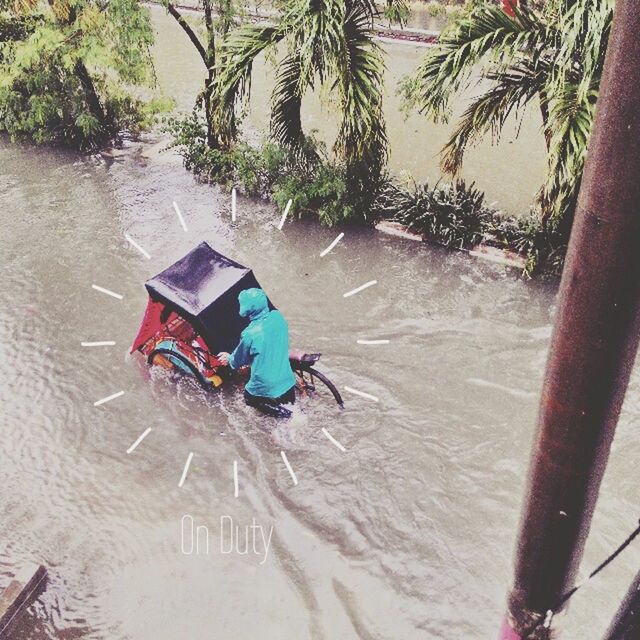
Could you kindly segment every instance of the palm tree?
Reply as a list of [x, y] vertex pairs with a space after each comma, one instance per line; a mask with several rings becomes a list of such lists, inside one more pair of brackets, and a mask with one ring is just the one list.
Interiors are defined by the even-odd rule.
[[557, 227], [562, 218], [569, 224], [579, 188], [612, 18], [614, 0], [549, 0], [542, 9], [533, 9], [531, 5], [514, 7], [511, 16], [492, 2], [476, 3], [442, 35], [437, 46], [429, 52], [414, 74], [403, 82], [401, 89], [408, 103], [435, 121], [446, 122], [450, 114], [449, 104], [453, 95], [467, 89], [480, 80], [489, 80], [489, 88], [472, 101], [459, 120], [441, 155], [443, 171], [455, 174], [460, 170], [466, 148], [491, 132], [497, 140], [510, 114], [521, 115], [526, 106], [537, 100], [542, 116], [542, 126], [547, 148], [547, 175], [539, 196], [544, 226]]
[[[384, 62], [381, 49], [374, 39], [374, 22], [380, 12], [372, 0], [286, 0], [277, 24], [245, 26], [230, 34], [221, 47], [217, 65], [216, 87], [212, 99], [215, 127], [229, 145], [237, 136], [237, 113], [249, 98], [252, 64], [258, 55], [283, 43], [287, 50], [277, 64], [276, 84], [272, 94], [271, 111], [271, 136], [275, 142], [297, 154], [301, 162], [315, 161], [313, 146], [308, 144], [301, 120], [301, 105], [304, 93], [328, 82], [336, 94], [340, 119], [338, 134], [333, 148], [338, 160], [345, 164], [348, 186], [357, 193], [365, 194], [381, 175], [387, 159], [387, 141], [382, 106]], [[391, 6], [403, 6], [404, 0], [390, 0]]]

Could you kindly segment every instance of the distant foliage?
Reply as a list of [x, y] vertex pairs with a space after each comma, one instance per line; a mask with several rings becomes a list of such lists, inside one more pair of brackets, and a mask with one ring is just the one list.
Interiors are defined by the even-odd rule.
[[167, 105], [160, 100], [143, 101], [129, 90], [134, 86], [150, 87], [154, 81], [150, 53], [153, 37], [148, 11], [136, 0], [110, 0], [107, 4], [89, 0], [59, 0], [49, 3], [36, 0], [6, 4], [0, 12], [0, 130], [9, 133], [13, 139], [25, 139], [40, 143], [53, 143], [83, 149], [93, 148], [112, 139], [124, 130], [135, 133], [149, 124], [154, 113]]
[[484, 194], [473, 183], [468, 185], [461, 179], [450, 184], [439, 182], [432, 186], [425, 183], [400, 184], [384, 175], [367, 196], [374, 204], [359, 202], [348, 188], [349, 174], [344, 165], [330, 161], [324, 146], [311, 135], [306, 136], [307, 147], [302, 157], [288, 148], [269, 141], [258, 148], [240, 141], [228, 149], [210, 148], [207, 143], [206, 122], [194, 112], [189, 118], [168, 118], [166, 128], [173, 136], [172, 146], [181, 154], [186, 168], [203, 181], [218, 184], [229, 190], [234, 187], [240, 188], [246, 195], [269, 199], [282, 210], [291, 198], [291, 214], [300, 217], [315, 216], [325, 225], [352, 223], [372, 223], [382, 218], [398, 222], [431, 241], [451, 248], [470, 249], [481, 243], [512, 251], [526, 257], [525, 274], [560, 274], [566, 250], [566, 241], [561, 233], [543, 227], [535, 214], [520, 217], [508, 216], [486, 205]]
[[[383, 105], [385, 64], [383, 50], [375, 37], [377, 23], [382, 19], [402, 23], [409, 13], [406, 0], [387, 0], [385, 9], [370, 0], [333, 0], [326, 2], [311, 0], [277, 0], [278, 15], [274, 22], [242, 26], [229, 32], [222, 43], [216, 61], [216, 82], [212, 98], [214, 127], [230, 142], [236, 138], [242, 110], [249, 105], [251, 94], [251, 75], [255, 59], [264, 53], [273, 57], [276, 66], [275, 85], [271, 97], [270, 138], [274, 143], [297, 154], [303, 163], [314, 160], [303, 155], [315, 148], [308, 144], [301, 111], [305, 95], [321, 86], [330, 92], [338, 122], [338, 129], [332, 151], [354, 203], [370, 215], [373, 195], [385, 175], [388, 150]], [[317, 167], [326, 165], [324, 158], [317, 158]]]
[[446, 9], [444, 5], [436, 0], [432, 0], [426, 4], [426, 8], [429, 15], [433, 17], [441, 17], [446, 15]]
[[452, 134], [442, 150], [442, 168], [453, 176], [461, 169], [466, 149], [490, 134], [497, 141], [505, 125], [512, 116], [521, 117], [528, 105], [539, 107], [547, 150], [547, 175], [539, 195], [544, 226], [564, 226], [565, 232], [569, 230], [581, 179], [613, 14], [614, 0], [556, 0], [520, 2], [510, 17], [500, 5], [488, 0], [471, 1], [442, 34], [437, 45], [429, 50], [415, 72], [403, 81], [400, 88], [408, 108], [415, 108], [435, 122], [446, 122], [450, 116], [453, 96], [474, 89], [474, 97], [457, 122]]

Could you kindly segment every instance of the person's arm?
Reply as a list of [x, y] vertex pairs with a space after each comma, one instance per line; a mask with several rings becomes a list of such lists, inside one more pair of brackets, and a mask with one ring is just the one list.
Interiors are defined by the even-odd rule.
[[244, 334], [243, 334], [239, 343], [235, 350], [229, 355], [227, 361], [229, 366], [233, 369], [238, 369], [241, 367], [251, 364], [252, 355], [251, 344], [251, 340]]

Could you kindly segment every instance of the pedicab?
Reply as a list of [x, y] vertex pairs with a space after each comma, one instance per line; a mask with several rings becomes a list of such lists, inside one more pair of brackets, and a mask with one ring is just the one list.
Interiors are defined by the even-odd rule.
[[[141, 352], [150, 366], [159, 366], [177, 373], [191, 375], [206, 389], [215, 389], [231, 381], [234, 376], [229, 368], [222, 365], [216, 355], [221, 352], [231, 352], [239, 342], [241, 333], [250, 321], [238, 314], [238, 294], [243, 290], [260, 286], [252, 270], [228, 258], [211, 248], [208, 243], [202, 242], [185, 256], [145, 283], [149, 297], [141, 324], [130, 352]], [[317, 395], [323, 390], [330, 392], [338, 405], [343, 406], [341, 395], [333, 383], [314, 366], [322, 355], [293, 349], [290, 353], [290, 364], [296, 376], [296, 390], [303, 395]], [[269, 299], [270, 310], [275, 308]]]

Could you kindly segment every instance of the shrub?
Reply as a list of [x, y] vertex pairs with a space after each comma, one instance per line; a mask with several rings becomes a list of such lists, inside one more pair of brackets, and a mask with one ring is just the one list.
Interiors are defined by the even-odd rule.
[[184, 166], [204, 181], [218, 184], [228, 190], [235, 186], [250, 196], [258, 196], [271, 199], [282, 209], [290, 199], [292, 201], [291, 214], [300, 217], [316, 214], [322, 223], [332, 225], [363, 217], [350, 196], [344, 167], [328, 161], [324, 146], [310, 136], [302, 153], [294, 153], [273, 143], [266, 143], [258, 149], [241, 140], [229, 149], [212, 148], [207, 145], [205, 122], [196, 112], [185, 118], [170, 118], [165, 121], [165, 127], [173, 136], [171, 147], [175, 147], [183, 158]]
[[568, 238], [566, 234], [553, 227], [543, 227], [540, 222], [540, 216], [534, 212], [522, 217], [494, 215], [488, 230], [488, 243], [519, 253], [527, 258], [525, 272], [530, 275], [543, 271], [549, 275], [559, 275], [562, 270], [567, 247]]
[[463, 179], [450, 184], [437, 183], [432, 187], [412, 181], [406, 187], [393, 183], [389, 184], [380, 192], [377, 202], [378, 211], [382, 217], [401, 223], [410, 230], [423, 235], [428, 239], [448, 247], [471, 249], [480, 242], [518, 253], [526, 258], [525, 273], [530, 276], [537, 273], [559, 275], [562, 269], [567, 243], [567, 236], [555, 228], [545, 228], [541, 225], [539, 216], [533, 213], [521, 217], [507, 216], [484, 205], [484, 194], [475, 187], [473, 183], [467, 186]]
[[440, 17], [446, 15], [446, 9], [444, 5], [436, 0], [431, 0], [426, 6], [427, 13], [432, 17]]
[[450, 184], [437, 183], [432, 189], [427, 183], [421, 184], [413, 182], [409, 188], [403, 188], [395, 184], [389, 184], [381, 194], [379, 204], [382, 215], [404, 225], [409, 229], [425, 235], [443, 245], [461, 248], [469, 248], [479, 243], [483, 238], [493, 211], [484, 205], [484, 194], [472, 185], [467, 186], [462, 179]]

